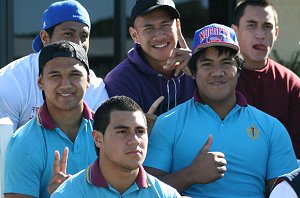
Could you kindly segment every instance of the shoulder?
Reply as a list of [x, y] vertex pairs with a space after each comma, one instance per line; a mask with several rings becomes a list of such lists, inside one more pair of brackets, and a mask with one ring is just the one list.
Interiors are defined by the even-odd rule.
[[155, 188], [156, 191], [159, 192], [167, 197], [178, 197], [180, 196], [176, 189], [165, 183], [161, 181], [155, 177], [147, 173], [146, 172], [148, 181], [151, 185], [151, 187]]
[[267, 120], [274, 121], [278, 119], [274, 117], [259, 109], [249, 104], [246, 104], [248, 105], [244, 107], [246, 111], [245, 114], [245, 116], [249, 116], [250, 115], [255, 116], [252, 118], [264, 119], [264, 121]]
[[37, 82], [38, 74], [38, 54], [31, 54], [16, 60], [10, 63], [4, 67], [0, 70], [0, 74], [1, 78], [0, 79], [0, 84], [3, 85], [10, 85], [8, 86], [10, 90], [14, 88], [12, 87], [18, 86], [18, 84], [23, 87], [27, 85], [29, 86], [29, 83], [26, 82]]
[[190, 110], [195, 108], [195, 102], [193, 96], [192, 98], [178, 105], [172, 109], [164, 113], [159, 116], [156, 122], [164, 122], [169, 121], [175, 119], [182, 118], [186, 118], [187, 115]]
[[281, 64], [269, 58], [268, 61], [269, 67], [276, 71], [278, 73], [284, 78], [288, 78], [293, 80], [294, 79], [300, 81], [299, 77], [291, 70], [285, 66], [284, 66]]
[[[135, 67], [133, 63], [127, 58], [124, 60], [114, 68], [106, 75], [105, 80], [104, 78], [105, 83], [113, 78], [118, 78], [118, 80], [121, 79], [128, 78], [128, 77], [133, 75], [133, 73], [137, 73], [138, 71]], [[112, 79], [114, 80], [116, 79]]]
[[51, 198], [54, 197], [80, 197], [80, 196], [84, 197], [87, 196], [83, 193], [85, 192], [87, 187], [86, 185], [88, 184], [86, 181], [86, 169], [84, 169], [72, 176], [60, 185], [52, 195]]
[[16, 73], [24, 71], [28, 71], [34, 69], [31, 67], [35, 66], [36, 67], [35, 69], [38, 69], [38, 58], [38, 54], [33, 53], [15, 60], [10, 63], [4, 67], [0, 70], [0, 74], [5, 75], [5, 74]]
[[[27, 168], [34, 164], [34, 167], [31, 167], [37, 169], [41, 167], [40, 165], [44, 163], [44, 158], [45, 146], [43, 136], [40, 127], [35, 124], [35, 118], [18, 129], [13, 135], [7, 147], [6, 156], [6, 167], [10, 168], [7, 170], [17, 170], [22, 171], [21, 169], [25, 170], [25, 166]], [[23, 163], [22, 164], [21, 168], [19, 163]], [[28, 169], [32, 170], [31, 168]]]
[[241, 116], [243, 116], [243, 119], [247, 120], [251, 120], [253, 123], [254, 124], [260, 127], [262, 131], [266, 132], [265, 133], [273, 136], [273, 135], [277, 134], [277, 135], [286, 133], [286, 129], [282, 123], [276, 118], [253, 106], [248, 104], [244, 109], [242, 112]]
[[37, 151], [38, 147], [43, 141], [43, 136], [41, 128], [37, 123], [35, 118], [34, 118], [16, 130], [11, 139], [9, 145], [7, 152], [9, 153], [12, 152], [18, 154], [16, 153], [21, 153], [25, 152], [29, 153], [35, 151]]

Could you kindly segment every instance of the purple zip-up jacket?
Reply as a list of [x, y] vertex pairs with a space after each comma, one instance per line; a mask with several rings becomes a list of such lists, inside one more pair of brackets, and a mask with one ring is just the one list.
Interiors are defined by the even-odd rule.
[[195, 83], [191, 77], [182, 72], [177, 76], [170, 79], [166, 78], [151, 67], [143, 56], [141, 50], [142, 50], [139, 44], [135, 44], [134, 48], [129, 51], [126, 59], [123, 61], [107, 74], [104, 80], [109, 97], [117, 95], [124, 95], [130, 97], [138, 103], [146, 113], [155, 100], [160, 96], [164, 96], [165, 98], [155, 113], [157, 116], [184, 102], [192, 97], [195, 90]]

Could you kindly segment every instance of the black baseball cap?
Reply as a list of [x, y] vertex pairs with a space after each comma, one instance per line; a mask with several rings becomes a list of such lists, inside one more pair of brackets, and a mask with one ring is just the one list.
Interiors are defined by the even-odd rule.
[[180, 14], [176, 8], [173, 0], [136, 0], [136, 3], [133, 8], [131, 14], [131, 26], [135, 25], [134, 24], [134, 22], [137, 16], [141, 16], [144, 15], [157, 8], [163, 8], [169, 11], [172, 16], [176, 19], [180, 18]]
[[39, 75], [47, 62], [55, 58], [60, 57], [69, 57], [74, 58], [78, 60], [83, 63], [85, 68], [89, 76], [89, 66], [87, 54], [85, 50], [82, 46], [67, 40], [63, 40], [55, 42], [45, 46], [41, 51], [39, 55]]

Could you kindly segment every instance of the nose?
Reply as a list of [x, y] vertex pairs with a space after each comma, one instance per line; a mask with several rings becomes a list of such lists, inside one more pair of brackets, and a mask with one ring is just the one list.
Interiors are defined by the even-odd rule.
[[257, 39], [264, 39], [265, 37], [265, 33], [263, 29], [262, 28], [258, 28], [256, 31], [255, 35]]
[[138, 135], [134, 134], [130, 136], [128, 140], [128, 144], [129, 146], [134, 145], [140, 145], [141, 141], [140, 137]]
[[217, 65], [218, 66], [214, 66], [214, 68], [212, 72], [212, 76], [217, 77], [224, 76], [225, 75], [225, 71], [224, 70], [221, 66]]
[[159, 28], [160, 29], [155, 30], [154, 35], [154, 40], [157, 40], [166, 38], [165, 30], [164, 32], [163, 30]]
[[61, 88], [66, 89], [72, 87], [72, 84], [69, 78], [67, 77], [63, 77], [60, 85]]

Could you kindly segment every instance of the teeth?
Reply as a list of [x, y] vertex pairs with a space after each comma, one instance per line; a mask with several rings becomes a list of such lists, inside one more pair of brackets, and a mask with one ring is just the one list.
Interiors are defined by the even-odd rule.
[[72, 94], [65, 94], [61, 93], [60, 95], [65, 96], [65, 97], [70, 95]]
[[167, 46], [166, 42], [165, 44], [157, 45], [153, 46], [157, 48], [161, 48]]

